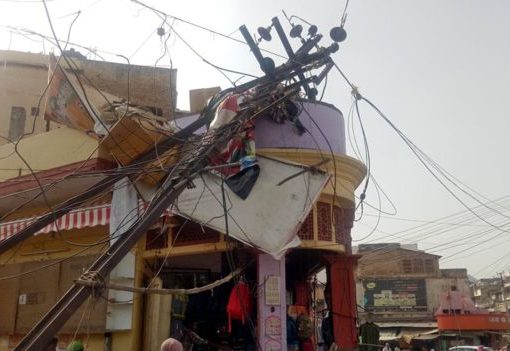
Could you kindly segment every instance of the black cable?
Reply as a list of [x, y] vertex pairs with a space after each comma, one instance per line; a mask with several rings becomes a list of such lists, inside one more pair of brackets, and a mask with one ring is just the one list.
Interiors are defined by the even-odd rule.
[[332, 147], [329, 141], [329, 140], [322, 129], [317, 123], [308, 111], [304, 106], [302, 102], [301, 103], [302, 109], [309, 118], [310, 120], [318, 130], [321, 135], [326, 143], [328, 147], [329, 152], [332, 158], [334, 172], [335, 178], [333, 182], [332, 181], [333, 193], [333, 208], [335, 205], [335, 201], [337, 196], [336, 185], [337, 168], [335, 155]]
[[209, 65], [216, 69], [230, 82], [232, 86], [236, 86], [235, 82], [230, 79], [224, 72], [228, 72], [250, 77], [254, 78], [258, 78], [259, 77], [249, 74], [250, 73], [241, 72], [221, 67], [212, 63], [206, 59], [183, 38], [175, 29], [176, 28], [172, 28], [172, 30], [179, 39], [196, 55], [204, 62]]
[[[436, 221], [431, 222], [433, 223], [427, 223], [420, 225], [404, 230], [396, 233], [399, 234], [403, 234], [411, 232], [416, 231], [415, 239], [416, 238], [422, 240], [434, 236], [440, 235], [444, 235], [447, 231], [451, 230], [451, 223], [449, 229], [436, 229], [434, 228], [443, 224]], [[471, 215], [470, 211], [465, 210], [451, 215], [440, 218], [441, 219], [456, 218], [455, 224], [460, 224], [467, 225], [469, 222], [470, 224], [469, 217]], [[365, 254], [369, 256], [374, 253], [382, 252], [386, 252], [391, 249], [391, 245], [387, 245], [371, 251], [371, 253]], [[398, 236], [393, 234], [392, 236], [403, 239], [411, 240], [413, 238], [411, 237]], [[507, 196], [495, 201], [507, 200], [509, 196]], [[429, 233], [423, 231], [423, 227], [425, 230], [429, 230]], [[426, 229], [428, 225], [431, 229]], [[465, 235], [465, 230], [463, 230], [463, 235]], [[480, 208], [482, 206], [478, 206], [476, 209]], [[484, 210], [488, 212], [487, 208]], [[471, 219], [472, 221], [476, 219]], [[422, 231], [417, 231], [417, 229]]]
[[[21, 28], [9, 26], [1, 26], [7, 28], [11, 30], [11, 33], [17, 34], [29, 39], [27, 35], [31, 35], [39, 37], [43, 40], [38, 42], [44, 43], [45, 40], [56, 47], [57, 45], [53, 38], [47, 35], [30, 30], [25, 28]], [[92, 54], [96, 56], [103, 61], [105, 61], [105, 59], [102, 55], [98, 54], [98, 50], [97, 49], [93, 49], [73, 42], [67, 41], [65, 43], [85, 50]], [[105, 54], [113, 55], [117, 55], [117, 53], [114, 53], [103, 50], [99, 50], [101, 52]], [[23, 32], [28, 33], [23, 35]], [[60, 39], [58, 40], [63, 42]]]
[[[371, 231], [367, 234], [361, 238], [357, 239], [351, 239], [352, 242], [357, 242], [365, 240], [372, 236], [375, 232], [376, 232], [381, 220], [381, 211], [379, 210], [377, 218], [376, 222]], [[381, 199], [380, 192], [376, 191], [377, 196], [379, 205], [379, 209], [381, 208]], [[363, 201], [360, 201], [361, 207], [362, 211], [363, 209]], [[361, 213], [359, 220], [360, 220], [362, 215]], [[366, 191], [366, 189], [363, 190]]]
[[[161, 18], [161, 16], [168, 17], [172, 18], [180, 22], [182, 22], [192, 26], [208, 32], [219, 36], [236, 42], [245, 45], [249, 45], [245, 41], [238, 39], [232, 37], [203, 26], [170, 14], [164, 12], [148, 5], [139, 1], [135, 0], [130, 0], [133, 2], [146, 8], [151, 10]], [[261, 51], [269, 53], [273, 55], [284, 59], [288, 59], [287, 57], [271, 51], [260, 48]]]
[[[471, 244], [470, 238], [476, 237], [493, 232], [495, 229], [489, 226], [491, 229], [487, 231], [481, 232], [475, 232], [469, 235], [465, 235], [467, 234], [464, 229], [461, 234], [463, 240], [468, 240], [467, 243]], [[441, 235], [444, 236], [444, 234], [453, 229], [452, 228], [444, 230], [431, 232], [430, 234], [426, 235], [419, 233], [415, 236], [421, 240], [425, 239], [429, 237]], [[379, 254], [383, 252], [387, 252], [391, 250], [391, 245], [387, 245], [380, 248], [374, 250], [370, 253], [366, 254], [366, 256], [370, 256], [372, 254]], [[454, 240], [444, 243], [433, 246], [433, 248], [437, 248], [451, 244], [456, 245], [460, 245], [458, 244], [462, 243], [454, 239]], [[459, 217], [459, 222], [466, 224], [466, 220]], [[469, 214], [468, 210], [461, 213], [467, 213], [468, 216]], [[476, 247], [477, 243], [469, 249]], [[462, 252], [466, 252], [466, 249], [463, 249]], [[489, 240], [485, 240], [485, 242], [490, 242]], [[404, 240], [406, 238], [400, 237]], [[488, 211], [487, 209], [484, 211]], [[422, 227], [423, 226], [417, 226]], [[454, 229], [458, 228], [453, 228]]]
[[[358, 99], [366, 102], [392, 127], [403, 140], [435, 179], [459, 202], [481, 220], [490, 225], [504, 232], [509, 232], [503, 228], [496, 226], [492, 223], [487, 221], [487, 220], [476, 213], [453, 192], [438, 176], [425, 161], [428, 160], [437, 171], [439, 169], [435, 166], [435, 162], [431, 162], [431, 159], [405, 136], [373, 103], [358, 93], [357, 89], [349, 80], [337, 65], [335, 63], [335, 66], [342, 76], [351, 87], [353, 91], [353, 95]], [[480, 204], [486, 206], [477, 198], [460, 187], [449, 178], [449, 177], [439, 170], [439, 173], [460, 190], [467, 195], [472, 198]], [[493, 209], [492, 210], [501, 214], [502, 213]]]
[[[382, 194], [394, 211], [391, 212], [386, 211], [381, 208], [382, 201], [379, 200], [379, 208], [369, 202], [365, 198], [362, 206], [367, 206], [377, 211], [377, 215], [379, 216], [383, 213], [392, 216], [397, 214], [397, 210], [395, 205], [388, 195], [384, 190], [378, 183], [372, 171], [370, 169], [370, 173], [366, 176], [370, 177], [379, 198], [380, 198], [382, 192]], [[357, 158], [363, 161], [363, 157], [362, 155], [356, 139], [356, 134], [354, 130], [354, 113], [355, 101], [353, 98], [349, 111], [347, 118], [347, 134], [349, 142], [354, 153]], [[361, 202], [361, 199], [354, 194], [356, 198], [358, 198]], [[355, 221], [360, 222], [359, 219]]]
[[340, 26], [343, 28], [345, 24], [347, 17], [348, 13], [347, 12], [350, 0], [346, 0], [346, 1], [342, 16], [341, 17], [341, 22]]
[[324, 95], [327, 88], [328, 82], [328, 75], [326, 75], [324, 82], [323, 90], [322, 91], [321, 95], [319, 99], [320, 103], [323, 99]]
[[370, 152], [367, 138], [365, 130], [359, 110], [358, 101], [358, 97], [354, 95], [354, 100], [355, 108], [356, 112], [362, 133], [364, 143], [365, 153], [365, 160], [367, 168], [367, 175], [365, 178], [365, 182], [364, 187], [360, 196], [360, 201], [357, 207], [361, 205], [365, 199], [366, 193], [368, 187], [371, 174], [371, 165]]
[[[431, 168], [420, 155], [425, 154], [401, 132], [380, 110], [369, 100], [361, 95], [361, 99], [371, 106], [392, 128], [403, 139], [406, 144], [417, 157], [420, 162], [427, 170], [443, 187], [451, 195], [463, 206], [471, 212], [477, 217], [481, 220], [490, 225], [502, 231], [502, 232], [509, 233], [509, 231], [499, 227], [495, 226], [491, 223], [486, 220], [475, 212], [457, 195], [441, 180], [437, 174], [433, 172]], [[467, 195], [483, 206], [487, 206], [477, 198], [465, 192]], [[500, 212], [493, 209], [490, 209], [496, 212]]]

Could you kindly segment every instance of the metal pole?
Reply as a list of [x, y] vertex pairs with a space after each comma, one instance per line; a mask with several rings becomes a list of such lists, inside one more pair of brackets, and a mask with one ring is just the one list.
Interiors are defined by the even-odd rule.
[[[272, 22], [283, 45], [291, 62], [294, 59], [295, 55], [293, 50], [283, 29], [277, 17], [272, 18]], [[309, 86], [301, 69], [297, 70], [298, 79], [299, 78], [306, 93], [310, 100], [315, 100], [316, 96]]]
[[506, 298], [505, 293], [505, 284], [503, 276], [504, 271], [497, 274], [500, 276], [501, 288], [501, 293], [504, 309], [505, 307], [505, 313], [508, 313], [508, 307]]

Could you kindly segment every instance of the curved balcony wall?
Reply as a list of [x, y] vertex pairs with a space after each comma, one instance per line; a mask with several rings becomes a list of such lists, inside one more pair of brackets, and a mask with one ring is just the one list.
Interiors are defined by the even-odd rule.
[[313, 209], [306, 218], [297, 234], [302, 241], [301, 248], [319, 249], [331, 251], [351, 253], [351, 230], [353, 221], [354, 211], [352, 208], [342, 208], [326, 202], [319, 201], [315, 205]]
[[332, 177], [312, 211], [304, 222], [298, 234], [302, 242], [302, 248], [321, 249], [340, 252], [351, 252], [351, 238], [350, 233], [354, 216], [354, 192], [364, 177], [366, 172], [364, 165], [357, 160], [346, 155], [345, 123], [342, 113], [332, 105], [323, 103], [301, 102], [302, 110], [298, 118], [307, 130], [302, 136], [297, 133], [294, 125], [290, 123], [278, 124], [265, 117], [256, 121], [256, 145], [258, 153], [274, 157], [282, 158], [309, 165], [316, 164], [325, 158], [330, 160], [322, 169], [330, 173]]
[[290, 123], [278, 124], [272, 121], [268, 118], [261, 118], [256, 121], [256, 145], [257, 149], [271, 148], [281, 148], [285, 149], [292, 148], [310, 150], [322, 150], [326, 155], [332, 153], [339, 155], [346, 155], [345, 129], [345, 125], [342, 113], [332, 105], [321, 103], [302, 102], [301, 107], [301, 112], [299, 116], [300, 121], [307, 131], [303, 135], [299, 135], [296, 131], [294, 125]]

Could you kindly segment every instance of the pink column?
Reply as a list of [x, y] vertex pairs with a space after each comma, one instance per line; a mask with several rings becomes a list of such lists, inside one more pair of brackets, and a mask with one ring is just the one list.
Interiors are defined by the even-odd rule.
[[257, 335], [259, 344], [262, 351], [287, 351], [286, 336], [286, 293], [285, 270], [285, 258], [278, 260], [267, 254], [258, 254], [258, 293], [257, 304], [258, 312]]

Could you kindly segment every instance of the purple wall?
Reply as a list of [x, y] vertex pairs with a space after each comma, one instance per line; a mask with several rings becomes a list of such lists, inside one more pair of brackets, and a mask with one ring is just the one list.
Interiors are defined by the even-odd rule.
[[[326, 152], [330, 152], [328, 145], [328, 141], [334, 153], [339, 154], [345, 154], [346, 146], [344, 118], [341, 112], [331, 105], [322, 103], [317, 103], [303, 102], [303, 109], [299, 117], [301, 122], [308, 131], [301, 136], [297, 134], [292, 123], [277, 124], [268, 118], [261, 118], [256, 121], [256, 148], [300, 148], [314, 150], [319, 149]], [[179, 128], [183, 128], [196, 119], [198, 114], [178, 119], [176, 123]], [[205, 128], [200, 131], [205, 131]]]
[[302, 136], [298, 135], [295, 130], [293, 124], [287, 122], [284, 124], [278, 124], [267, 118], [257, 119], [256, 126], [256, 148], [299, 148], [316, 150], [318, 149], [329, 152], [328, 141], [334, 153], [339, 154], [345, 154], [345, 129], [344, 120], [341, 112], [329, 104], [304, 102], [302, 111], [299, 117], [301, 122], [307, 130]]

